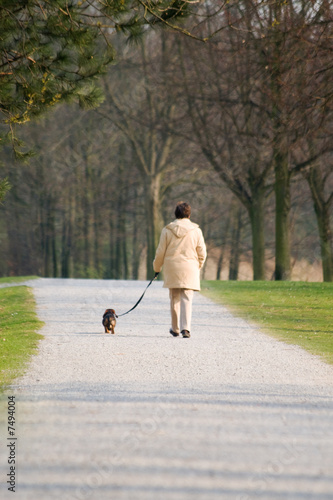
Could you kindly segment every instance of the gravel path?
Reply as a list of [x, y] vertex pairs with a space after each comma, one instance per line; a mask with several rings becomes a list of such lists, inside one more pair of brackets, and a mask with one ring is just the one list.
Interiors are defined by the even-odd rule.
[[[192, 333], [191, 339], [174, 338], [169, 335], [169, 292], [155, 281], [136, 310], [118, 320], [115, 336], [104, 334], [101, 319], [105, 308], [113, 307], [119, 315], [130, 308], [140, 296], [148, 282], [83, 280], [41, 279], [31, 282], [37, 302], [39, 317], [46, 323], [43, 332], [45, 337], [26, 374], [5, 395], [15, 395], [17, 408], [17, 482], [15, 496], [1, 483], [0, 498], [22, 500], [89, 500], [208, 500], [219, 499], [248, 500], [252, 499], [333, 500], [333, 368], [299, 348], [279, 342], [261, 333], [199, 294], [195, 294]], [[5, 446], [1, 446], [1, 471], [7, 473]], [[7, 400], [2, 398], [2, 412]]]

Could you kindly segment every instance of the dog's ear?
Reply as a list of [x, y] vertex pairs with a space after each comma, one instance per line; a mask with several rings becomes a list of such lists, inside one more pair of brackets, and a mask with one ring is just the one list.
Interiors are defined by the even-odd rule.
[[118, 318], [118, 315], [115, 313], [114, 313], [116, 318]]
[[108, 313], [108, 309], [106, 310], [105, 311], [103, 315], [103, 317]]

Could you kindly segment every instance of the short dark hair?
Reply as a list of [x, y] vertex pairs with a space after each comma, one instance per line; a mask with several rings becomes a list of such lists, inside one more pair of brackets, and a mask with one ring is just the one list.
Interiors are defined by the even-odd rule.
[[178, 202], [175, 211], [175, 215], [177, 219], [190, 218], [191, 212], [191, 207], [188, 203], [184, 202]]

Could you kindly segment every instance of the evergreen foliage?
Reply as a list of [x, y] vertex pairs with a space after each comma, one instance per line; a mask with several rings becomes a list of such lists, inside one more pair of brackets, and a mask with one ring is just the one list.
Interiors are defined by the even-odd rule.
[[10, 188], [10, 184], [7, 179], [7, 178], [0, 180], [0, 203], [4, 198], [7, 192]]
[[97, 93], [92, 82], [114, 58], [114, 51], [110, 41], [110, 34], [114, 31], [122, 31], [129, 37], [135, 38], [142, 35], [145, 26], [170, 19], [183, 18], [188, 12], [188, 0], [166, 0], [150, 2], [144, 2], [136, 0], [98, 0], [86, 2], [82, 1], [55, 0], [51, 2], [35, 0], [19, 0], [14, 3], [10, 0], [3, 0], [0, 9], [0, 112], [1, 116], [0, 121], [13, 131], [15, 124], [22, 124], [60, 102], [78, 97], [80, 102], [98, 105], [101, 100], [101, 93]]
[[83, 105], [97, 105], [101, 100], [101, 93], [96, 91], [95, 78], [113, 58], [113, 52], [108, 46], [98, 47], [99, 28], [84, 23], [78, 3], [65, 0], [56, 0], [52, 2], [31, 0], [19, 0], [14, 3], [10, 0], [3, 0], [0, 10], [0, 113], [3, 136], [9, 132], [17, 156], [25, 155], [19, 147], [15, 134], [15, 125], [25, 123], [38, 116], [62, 101], [69, 101], [76, 98]]

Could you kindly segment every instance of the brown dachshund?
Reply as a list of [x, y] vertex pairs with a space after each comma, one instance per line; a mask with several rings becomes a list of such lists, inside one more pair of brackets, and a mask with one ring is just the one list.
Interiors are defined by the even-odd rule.
[[105, 314], [104, 312], [102, 323], [105, 329], [105, 333], [108, 333], [115, 334], [116, 318], [118, 317], [116, 314], [114, 309], [106, 309]]

